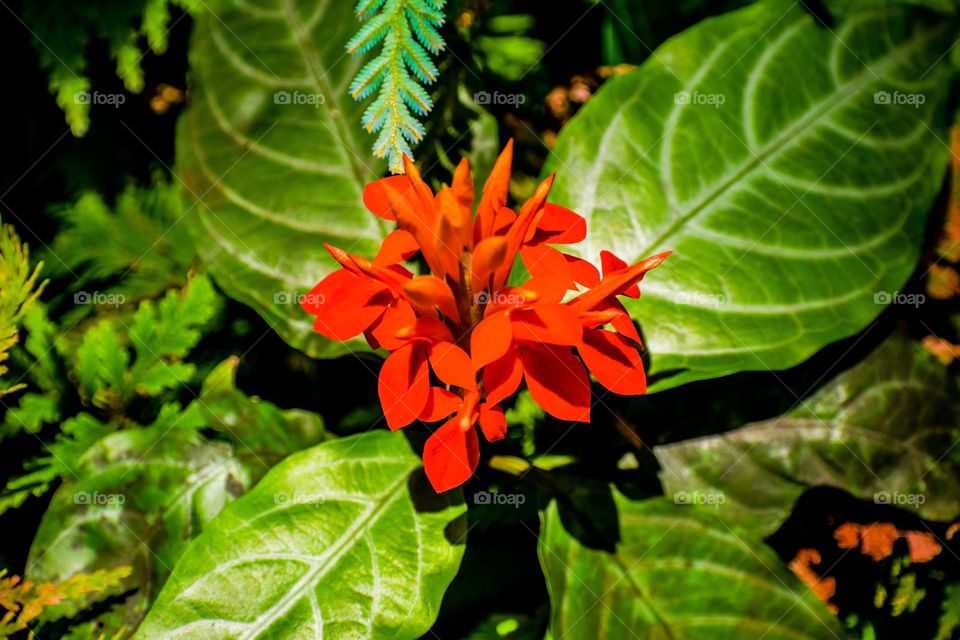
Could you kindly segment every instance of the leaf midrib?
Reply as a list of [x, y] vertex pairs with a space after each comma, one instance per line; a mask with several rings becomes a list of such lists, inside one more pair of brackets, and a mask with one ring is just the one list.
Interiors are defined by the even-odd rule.
[[[292, 0], [280, 0], [284, 16], [293, 34], [299, 52], [310, 77], [317, 89], [318, 93], [332, 98], [336, 96], [332, 86], [326, 81], [326, 71], [318, 64], [319, 54], [309, 36], [304, 29], [304, 25], [294, 5]], [[369, 178], [369, 173], [361, 167], [353, 150], [358, 148], [356, 141], [347, 129], [343, 118], [329, 114], [335, 133], [341, 144], [342, 148], [347, 151], [344, 156], [350, 168], [358, 188], [362, 190], [363, 186]], [[332, 0], [320, 0], [327, 4]]]
[[397, 480], [382, 493], [376, 505], [352, 523], [349, 529], [343, 533], [332, 547], [328, 549], [325, 560], [311, 569], [292, 586], [288, 589], [286, 595], [265, 611], [258, 617], [253, 626], [246, 629], [242, 635], [238, 636], [238, 640], [252, 640], [302, 597], [308, 587], [313, 585], [341, 556], [341, 552], [349, 545], [355, 542], [360, 533], [367, 530], [369, 525], [392, 504], [399, 490], [407, 483], [406, 467], [398, 476]]
[[[640, 257], [648, 255], [685, 227], [688, 222], [702, 212], [758, 167], [765, 164], [767, 159], [775, 155], [791, 144], [824, 116], [834, 109], [844, 104], [849, 96], [870, 82], [882, 76], [882, 72], [901, 60], [901, 54], [924, 44], [946, 28], [946, 24], [917, 33], [909, 43], [893, 48], [874, 66], [869, 65], [854, 79], [848, 82], [812, 109], [802, 118], [758, 151], [747, 150], [751, 157], [742, 167], [727, 178], [722, 180], [686, 213], [677, 218], [668, 228], [653, 239], [638, 253]], [[803, 19], [812, 19], [807, 14]]]

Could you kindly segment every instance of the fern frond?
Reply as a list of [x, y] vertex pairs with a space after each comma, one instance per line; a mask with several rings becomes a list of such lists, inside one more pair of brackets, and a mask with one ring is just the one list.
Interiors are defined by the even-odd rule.
[[5, 638], [18, 632], [28, 629], [30, 624], [36, 620], [54, 620], [64, 615], [65, 605], [82, 608], [89, 604], [90, 596], [96, 594], [100, 597], [117, 593], [124, 579], [132, 573], [132, 566], [122, 566], [116, 568], [97, 571], [89, 574], [77, 574], [58, 583], [37, 583], [27, 580], [23, 580], [18, 576], [7, 576], [5, 569], [0, 571], [0, 606], [7, 612], [0, 621], [0, 637]]
[[[4, 364], [8, 357], [8, 352], [18, 340], [19, 333], [18, 326], [27, 310], [40, 294], [46, 283], [41, 283], [37, 287], [37, 282], [42, 263], [31, 269], [28, 246], [21, 243], [13, 227], [8, 225], [0, 225], [0, 377], [8, 370]], [[0, 383], [0, 396], [23, 388], [24, 384], [16, 384], [6, 389]]]
[[388, 157], [391, 173], [403, 173], [403, 155], [412, 155], [412, 148], [425, 136], [425, 129], [418, 118], [427, 115], [433, 107], [433, 102], [424, 86], [435, 82], [439, 72], [431, 56], [436, 55], [446, 46], [439, 30], [444, 21], [443, 8], [446, 0], [358, 0], [355, 11], [358, 18], [365, 23], [345, 46], [350, 55], [360, 55], [379, 45], [381, 49], [378, 55], [362, 67], [350, 86], [351, 96], [358, 101], [376, 93], [374, 100], [364, 112], [362, 123], [368, 132], [378, 134], [373, 146], [375, 157]]
[[90, 125], [90, 92], [94, 90], [88, 74], [86, 57], [93, 38], [105, 43], [116, 64], [117, 74], [128, 91], [138, 93], [144, 89], [144, 74], [141, 63], [145, 54], [141, 49], [139, 38], [143, 34], [150, 49], [159, 55], [166, 50], [171, 19], [170, 6], [175, 5], [188, 12], [196, 10], [197, 0], [99, 0], [95, 2], [63, 2], [56, 0], [33, 0], [25, 4], [22, 17], [34, 37], [34, 46], [41, 66], [48, 75], [49, 90], [64, 113], [66, 122], [76, 137], [84, 136]]

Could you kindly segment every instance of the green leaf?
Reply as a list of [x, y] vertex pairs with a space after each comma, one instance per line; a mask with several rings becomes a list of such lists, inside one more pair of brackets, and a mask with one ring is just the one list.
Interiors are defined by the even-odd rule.
[[770, 640], [818, 640], [842, 637], [839, 623], [833, 614], [789, 572], [777, 556], [758, 539], [739, 537], [708, 512], [697, 507], [678, 506], [661, 499], [633, 502], [618, 494], [614, 497], [619, 511], [621, 538], [613, 554], [584, 546], [564, 529], [555, 502], [546, 511], [538, 549], [550, 595], [552, 616], [551, 637], [571, 640], [605, 638], [704, 640], [759, 638]]
[[308, 411], [292, 410], [283, 411], [271, 403], [247, 395], [236, 387], [235, 378], [239, 358], [231, 357], [213, 369], [204, 381], [197, 404], [205, 416], [209, 426], [227, 435], [242, 455], [250, 455], [256, 461], [264, 461], [268, 464], [272, 464], [292, 453], [320, 443], [327, 437], [321, 417]]
[[461, 526], [465, 509], [459, 492], [437, 496], [426, 484], [418, 461], [401, 434], [376, 431], [325, 443], [292, 456], [271, 470], [253, 490], [228, 507], [189, 548], [136, 636], [143, 640], [165, 637], [193, 638], [230, 637], [416, 638], [427, 631], [435, 620], [443, 593], [457, 571], [463, 551]]
[[960, 409], [956, 404], [958, 389], [945, 368], [923, 349], [904, 338], [893, 337], [855, 367], [843, 373], [783, 417], [751, 425], [723, 434], [657, 447], [653, 450], [663, 469], [661, 477], [666, 493], [693, 502], [712, 496], [722, 503], [717, 512], [726, 520], [763, 535], [774, 532], [788, 516], [796, 499], [808, 488], [825, 485], [839, 488], [861, 498], [915, 510], [926, 519], [948, 519], [960, 512], [960, 457], [948, 455], [960, 435]]
[[705, 21], [667, 42], [637, 71], [610, 80], [562, 132], [548, 168], [558, 172], [553, 198], [587, 217], [589, 235], [580, 252], [595, 261], [604, 248], [632, 262], [668, 249], [675, 253], [644, 281], [644, 297], [627, 305], [644, 329], [654, 374], [675, 374], [652, 384], [653, 391], [744, 370], [782, 369], [797, 364], [828, 343], [859, 331], [883, 309], [917, 264], [926, 215], [943, 180], [947, 156], [943, 101], [949, 84], [941, 57], [951, 44], [951, 30], [943, 20], [921, 25], [895, 9], [862, 13], [826, 29], [801, 4], [770, 1]]
[[934, 640], [949, 640], [960, 626], [960, 583], [953, 583], [946, 587], [944, 599], [941, 604], [942, 610], [942, 615], [940, 616], [938, 634]]
[[28, 574], [31, 579], [58, 581], [96, 570], [128, 565], [134, 566], [133, 574], [123, 583], [127, 589], [138, 588], [125, 604], [128, 623], [136, 626], [192, 538], [204, 528], [222, 508], [250, 485], [250, 473], [233, 455], [229, 443], [204, 441], [191, 427], [191, 418], [167, 409], [153, 426], [117, 432], [102, 438], [77, 457], [72, 470], [53, 497], [32, 544], [28, 561]]
[[367, 143], [359, 122], [361, 107], [349, 96], [347, 88], [362, 62], [347, 58], [343, 48], [356, 24], [349, 1], [300, 3], [284, 0], [262, 9], [249, 2], [218, 0], [196, 19], [191, 44], [191, 105], [181, 119], [178, 133], [176, 170], [192, 201], [185, 211], [202, 257], [223, 291], [254, 308], [291, 344], [311, 355], [338, 355], [361, 343], [332, 343], [313, 332], [311, 318], [298, 305], [298, 296], [306, 293], [337, 265], [322, 247], [326, 241], [362, 255], [373, 255], [385, 234], [385, 225], [362, 206], [362, 186], [381, 175], [381, 163], [366, 164]]

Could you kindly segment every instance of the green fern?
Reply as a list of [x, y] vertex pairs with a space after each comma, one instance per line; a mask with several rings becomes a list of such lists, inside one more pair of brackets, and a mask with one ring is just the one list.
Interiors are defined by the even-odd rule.
[[355, 13], [364, 24], [345, 46], [351, 55], [360, 55], [382, 43], [381, 52], [363, 67], [350, 85], [351, 96], [359, 102], [376, 92], [377, 96], [364, 113], [361, 124], [371, 133], [379, 132], [373, 147], [374, 155], [379, 158], [388, 157], [391, 172], [403, 173], [402, 155], [412, 156], [411, 147], [423, 139], [425, 129], [416, 116], [425, 116], [433, 107], [432, 99], [422, 85], [434, 83], [439, 73], [432, 59], [446, 45], [439, 31], [444, 21], [443, 7], [446, 0], [358, 0]]
[[119, 282], [109, 288], [95, 287], [102, 292], [123, 295], [127, 301], [157, 297], [173, 286], [183, 286], [194, 259], [193, 246], [185, 224], [180, 224], [183, 210], [178, 187], [158, 178], [153, 185], [147, 188], [128, 186], [109, 205], [98, 193], [86, 192], [74, 202], [53, 207], [50, 212], [61, 221], [61, 227], [51, 246], [48, 272], [55, 277], [64, 277], [79, 273], [82, 277], [74, 286], [78, 289], [85, 289], [95, 281], [106, 281], [122, 277]]
[[[208, 329], [221, 308], [221, 300], [207, 276], [197, 275], [181, 291], [171, 290], [158, 302], [144, 301], [133, 316], [132, 324], [128, 324], [119, 316], [109, 316], [100, 320], [84, 334], [73, 363], [73, 373], [83, 399], [100, 408], [117, 409], [125, 406], [137, 396], [155, 397], [167, 390], [176, 388], [191, 381], [196, 372], [195, 366], [182, 360], [201, 338], [203, 329]], [[133, 358], [126, 344], [133, 346]]]
[[[7, 372], [6, 362], [9, 350], [17, 343], [19, 334], [18, 326], [31, 304], [35, 302], [46, 283], [36, 284], [42, 263], [31, 269], [28, 245], [22, 244], [12, 226], [0, 224], [0, 376]], [[0, 397], [23, 388], [24, 384], [18, 383], [6, 388], [0, 383]]]
[[35, 47], [41, 66], [49, 76], [49, 88], [61, 108], [74, 135], [83, 136], [89, 128], [90, 100], [81, 97], [93, 89], [87, 73], [86, 55], [91, 41], [95, 38], [105, 42], [116, 65], [116, 73], [128, 91], [139, 94], [143, 89], [144, 77], [141, 62], [145, 55], [138, 42], [142, 35], [153, 53], [161, 54], [166, 50], [170, 19], [169, 5], [176, 5], [189, 12], [194, 10], [198, 0], [88, 0], [84, 2], [63, 2], [56, 0], [33, 0], [24, 5], [23, 20], [33, 33]]

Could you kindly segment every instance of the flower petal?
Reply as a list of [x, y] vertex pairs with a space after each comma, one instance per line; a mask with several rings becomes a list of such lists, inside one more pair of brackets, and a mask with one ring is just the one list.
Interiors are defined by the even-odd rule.
[[577, 213], [555, 204], [548, 203], [543, 206], [543, 214], [538, 222], [534, 242], [547, 242], [553, 244], [572, 244], [577, 243], [585, 239], [587, 234], [587, 228], [585, 219]]
[[[611, 252], [604, 250], [601, 253], [601, 264], [604, 275], [629, 268], [629, 264], [615, 255]], [[622, 294], [633, 298], [638, 298], [640, 294], [639, 286], [636, 284], [624, 290]]]
[[471, 352], [474, 370], [478, 370], [503, 356], [510, 347], [512, 339], [512, 331], [509, 313], [501, 312], [487, 316], [476, 325], [471, 333], [470, 340]]
[[460, 409], [462, 403], [462, 399], [454, 393], [440, 387], [431, 387], [427, 402], [418, 417], [422, 422], [435, 422], [446, 418]]
[[437, 309], [447, 318], [459, 323], [460, 318], [455, 299], [449, 285], [438, 277], [431, 275], [427, 275], [414, 278], [404, 284], [403, 291], [406, 297], [422, 315], [435, 316]]
[[384, 312], [392, 297], [388, 289], [383, 285], [369, 278], [357, 275], [342, 268], [328, 275], [305, 296], [302, 306], [306, 312], [316, 316], [314, 327], [316, 331], [333, 340], [347, 340], [363, 332]]
[[572, 306], [584, 311], [591, 310], [611, 296], [619, 295], [629, 290], [642, 279], [647, 272], [660, 265], [672, 252], [668, 251], [648, 258], [626, 269], [605, 274], [599, 285], [585, 292], [570, 302]]
[[460, 257], [464, 249], [464, 232], [469, 227], [470, 217], [464, 217], [461, 207], [451, 189], [447, 187], [443, 187], [436, 197], [437, 211], [433, 230], [434, 244], [432, 249], [437, 256], [436, 261], [444, 270], [433, 274], [439, 278], [457, 283], [460, 279]]
[[472, 290], [476, 293], [490, 288], [490, 275], [502, 265], [506, 254], [507, 242], [503, 236], [491, 236], [480, 241], [473, 250], [471, 261], [471, 282]]
[[396, 305], [387, 309], [379, 323], [371, 333], [381, 347], [389, 351], [394, 351], [409, 344], [410, 340], [409, 336], [397, 335], [416, 322], [417, 318], [409, 304], [404, 303]]
[[482, 239], [493, 235], [494, 221], [498, 211], [506, 205], [510, 178], [513, 152], [513, 141], [511, 138], [507, 143], [497, 160], [491, 172], [482, 189], [482, 193], [474, 225], [474, 244], [479, 243]]
[[504, 356], [486, 366], [483, 370], [484, 390], [488, 404], [496, 404], [512, 395], [520, 385], [523, 375], [523, 368], [517, 350], [511, 346]]
[[434, 194], [428, 185], [424, 182], [416, 165], [410, 157], [404, 154], [403, 158], [404, 172], [410, 183], [420, 200], [422, 207], [429, 208], [434, 199]]
[[520, 340], [550, 344], [574, 346], [580, 343], [583, 329], [578, 312], [568, 305], [553, 303], [538, 304], [531, 308], [517, 310], [511, 313], [511, 327], [514, 340]]
[[373, 262], [377, 266], [391, 266], [407, 260], [417, 252], [419, 248], [413, 235], [402, 229], [396, 229], [386, 236]]
[[517, 215], [517, 219], [509, 228], [506, 233], [508, 244], [504, 263], [496, 272], [494, 280], [494, 288], [501, 288], [506, 284], [514, 261], [528, 234], [532, 230], [538, 215], [541, 211], [554, 181], [556, 174], [552, 174], [539, 184], [534, 193], [522, 206]]
[[588, 375], [582, 364], [569, 347], [556, 346], [534, 343], [524, 343], [519, 349], [525, 378], [533, 400], [550, 415], [562, 420], [589, 422], [590, 413], [590, 388]]
[[441, 381], [447, 384], [466, 389], [476, 389], [476, 378], [470, 357], [463, 349], [450, 342], [436, 342], [428, 345], [428, 357], [433, 370]]
[[362, 198], [365, 205], [370, 212], [379, 217], [391, 221], [396, 220], [393, 210], [393, 194], [403, 193], [411, 188], [409, 180], [405, 175], [398, 175], [389, 177], [367, 184], [364, 189]]
[[381, 369], [378, 382], [379, 395], [384, 414], [391, 430], [399, 429], [413, 422], [421, 412], [426, 404], [430, 392], [429, 373], [424, 344], [414, 342], [394, 351], [387, 359]]
[[[468, 159], [462, 158], [453, 175], [451, 186], [451, 190], [461, 208], [464, 220], [471, 220], [473, 215], [473, 208], [475, 196], [475, 188]], [[469, 238], [464, 239], [469, 243]]]
[[507, 430], [507, 423], [502, 409], [498, 406], [485, 403], [480, 405], [479, 412], [479, 424], [485, 438], [490, 442], [494, 442], [502, 439], [506, 436]]
[[612, 392], [623, 395], [638, 395], [646, 392], [646, 378], [640, 355], [627, 339], [614, 332], [598, 329], [584, 331], [584, 339], [578, 350], [584, 362], [598, 382]]
[[479, 458], [479, 440], [475, 430], [469, 423], [464, 430], [460, 417], [455, 416], [438, 429], [428, 438], [423, 451], [423, 460], [426, 474], [433, 488], [438, 492], [443, 492], [460, 486], [471, 477], [478, 464]]

